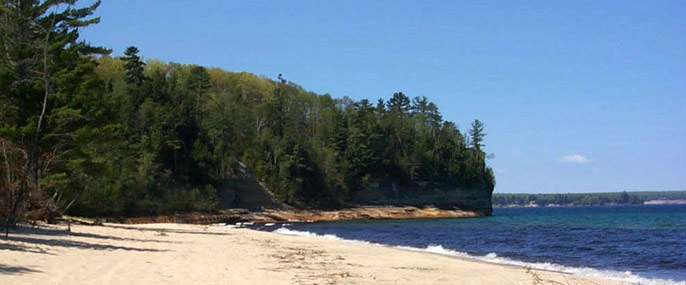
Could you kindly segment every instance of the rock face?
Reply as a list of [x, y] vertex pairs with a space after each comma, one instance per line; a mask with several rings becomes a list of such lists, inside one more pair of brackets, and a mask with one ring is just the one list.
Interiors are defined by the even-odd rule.
[[283, 209], [287, 208], [284, 204], [279, 201], [277, 197], [262, 184], [249, 170], [243, 163], [239, 163], [239, 173], [232, 179], [226, 183], [218, 193], [223, 208], [227, 209], [234, 208], [240, 208], [252, 211], [260, 211], [268, 209]]
[[441, 209], [434, 207], [427, 207], [421, 208], [410, 206], [364, 206], [360, 207], [328, 211], [306, 210], [272, 211], [267, 211], [263, 213], [256, 213], [278, 222], [287, 221], [293, 222], [300, 221], [329, 221], [348, 220], [371, 219], [401, 219], [424, 218], [458, 218], [482, 216], [486, 214], [478, 211], [465, 211], [456, 208], [448, 209]]
[[[211, 215], [214, 222], [250, 221], [263, 221], [267, 222], [282, 221], [331, 220], [377, 218], [411, 218], [456, 217], [487, 215], [492, 215], [491, 197], [493, 189], [459, 188], [439, 183], [425, 182], [418, 182], [402, 185], [395, 183], [376, 184], [356, 193], [351, 197], [349, 202], [352, 208], [327, 211], [297, 209], [282, 203], [241, 163], [238, 175], [226, 184], [223, 190], [219, 192], [223, 207], [230, 210], [224, 210], [219, 213]], [[237, 212], [236, 208], [249, 210], [249, 213]], [[189, 222], [195, 218], [184, 217]]]
[[176, 223], [209, 224], [223, 223], [230, 224], [241, 222], [266, 223], [279, 222], [301, 222], [370, 219], [400, 219], [423, 218], [462, 218], [484, 216], [485, 212], [477, 211], [466, 211], [459, 209], [441, 209], [434, 207], [427, 207], [421, 208], [410, 206], [365, 206], [361, 207], [327, 211], [294, 209], [282, 210], [267, 210], [259, 212], [252, 212], [245, 209], [232, 209], [222, 210], [215, 213], [187, 213], [164, 216], [129, 218], [111, 221], [133, 224], [148, 223]]
[[[476, 212], [486, 215], [492, 215], [492, 189], [460, 189], [448, 187], [444, 185], [432, 183], [414, 183], [408, 185], [400, 186], [393, 184], [370, 187], [357, 193], [351, 198], [350, 203], [357, 208], [368, 206], [410, 206], [422, 208], [427, 207], [436, 207], [442, 209], [457, 209]], [[220, 192], [223, 207], [227, 209], [237, 208], [246, 209], [253, 212], [278, 211], [295, 211], [298, 210], [282, 203], [267, 189], [253, 177], [239, 177], [227, 184], [226, 190]]]
[[463, 210], [481, 212], [487, 215], [492, 215], [492, 193], [493, 189], [479, 189], [475, 188], [469, 189], [452, 187], [438, 183], [418, 182], [403, 186], [392, 183], [388, 185], [375, 185], [357, 193], [352, 202], [359, 205], [405, 205], [419, 207], [430, 205], [440, 208], [458, 208]]
[[219, 192], [222, 207], [227, 209], [232, 208], [240, 208], [247, 209], [251, 211], [261, 211], [267, 209], [280, 209], [284, 208], [283, 204], [269, 191], [254, 178], [235, 178], [225, 184], [224, 190]]

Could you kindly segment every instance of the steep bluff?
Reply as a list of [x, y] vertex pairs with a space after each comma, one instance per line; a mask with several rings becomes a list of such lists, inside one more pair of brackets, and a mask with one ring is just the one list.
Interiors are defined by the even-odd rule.
[[[439, 209], [468, 211], [486, 215], [492, 215], [492, 189], [466, 188], [455, 187], [441, 183], [425, 182], [406, 183], [408, 184], [388, 183], [375, 183], [366, 188], [351, 195], [348, 200], [348, 205], [343, 209], [361, 208], [367, 206], [409, 206], [420, 208], [435, 207]], [[301, 207], [294, 207], [281, 202], [279, 198], [266, 188], [249, 170], [245, 165], [241, 164], [238, 175], [228, 182], [219, 194], [223, 208], [237, 208], [246, 209], [252, 212], [276, 211], [277, 212], [296, 211], [300, 208], [305, 208], [309, 211], [317, 211], [316, 207], [307, 207], [307, 201], [301, 201]], [[387, 214], [389, 218], [403, 215]], [[313, 216], [308, 214], [303, 216]], [[356, 217], [359, 215], [350, 215]]]
[[422, 182], [417, 182], [404, 185], [399, 185], [396, 183], [388, 183], [384, 185], [374, 185], [359, 192], [352, 198], [351, 202], [358, 205], [403, 205], [419, 207], [430, 206], [428, 205], [446, 209], [457, 208], [468, 211], [477, 211], [488, 215], [492, 215], [492, 193], [493, 189], [480, 188], [468, 188], [452, 186], [440, 183]]

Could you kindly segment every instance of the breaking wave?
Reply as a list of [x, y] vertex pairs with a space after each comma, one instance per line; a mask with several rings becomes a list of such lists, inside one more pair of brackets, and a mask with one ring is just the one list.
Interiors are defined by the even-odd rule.
[[490, 263], [509, 265], [570, 274], [586, 276], [632, 283], [636, 284], [655, 285], [686, 285], [686, 281], [677, 281], [653, 278], [645, 278], [628, 271], [623, 272], [610, 270], [602, 270], [586, 267], [575, 267], [565, 266], [553, 263], [543, 262], [525, 262], [498, 256], [497, 253], [489, 253], [483, 256], [473, 255], [463, 252], [445, 248], [440, 245], [430, 245], [424, 248], [404, 246], [391, 246], [378, 243], [373, 243], [365, 241], [344, 239], [332, 234], [319, 234], [306, 231], [301, 231], [289, 229], [285, 227], [281, 227], [271, 232], [279, 234], [293, 236], [298, 236], [315, 237], [339, 241], [360, 243], [391, 247], [404, 250], [420, 252], [425, 252], [455, 257], [482, 261]]

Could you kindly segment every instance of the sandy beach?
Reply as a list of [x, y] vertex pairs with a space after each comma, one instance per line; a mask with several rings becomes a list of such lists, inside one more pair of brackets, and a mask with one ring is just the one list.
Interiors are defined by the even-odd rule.
[[38, 228], [23, 227], [10, 234], [9, 239], [0, 238], [0, 284], [259, 284], [622, 284], [614, 281], [493, 264], [422, 252], [416, 252], [383, 246], [332, 240], [316, 237], [289, 236], [243, 229], [231, 229], [226, 227], [177, 224], [158, 224], [136, 225], [107, 224], [103, 226], [71, 225], [71, 234], [65, 230], [66, 226], [42, 226]]

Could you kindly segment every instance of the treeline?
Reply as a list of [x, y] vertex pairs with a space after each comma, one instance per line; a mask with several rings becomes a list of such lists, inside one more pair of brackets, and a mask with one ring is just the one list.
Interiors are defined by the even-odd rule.
[[493, 194], [492, 202], [494, 207], [519, 206], [527, 206], [531, 205], [544, 206], [550, 206], [554, 205], [559, 206], [601, 205], [620, 204], [641, 204], [645, 201], [633, 193], [628, 193], [625, 191], [614, 193], [577, 193], [573, 194], [569, 193], [565, 194], [501, 194], [499, 193]]
[[490, 194], [495, 184], [492, 171], [485, 163], [486, 156], [483, 150], [484, 125], [476, 119], [467, 134], [462, 134], [454, 123], [443, 120], [436, 105], [423, 97], [410, 98], [399, 91], [387, 100], [368, 101], [314, 94], [280, 76], [275, 80], [246, 73], [233, 73], [218, 69], [141, 59], [135, 47], [129, 47], [123, 57], [109, 57], [108, 50], [91, 46], [78, 39], [78, 28], [97, 23], [99, 18], [89, 18], [100, 3], [76, 10], [68, 1], [13, 1], [3, 3], [0, 76], [0, 214], [9, 225], [22, 215], [46, 211], [84, 215], [145, 215], [194, 210], [207, 211], [219, 208], [217, 192], [229, 186], [226, 181], [237, 175], [242, 163], [282, 201], [298, 206], [333, 207], [344, 205], [358, 191], [376, 183], [391, 181], [399, 183], [433, 182]]
[[597, 205], [620, 204], [641, 204], [647, 201], [660, 200], [686, 200], [686, 191], [642, 191], [628, 192], [624, 191], [622, 192], [594, 193], [540, 194], [510, 194], [494, 193], [492, 197], [492, 202], [494, 207], [519, 206], [536, 205], [540, 206], [561, 205], [561, 206], [568, 205]]
[[640, 199], [645, 201], [658, 200], [686, 200], [686, 191], [637, 191], [635, 192], [630, 192], [630, 194], [636, 196]]

